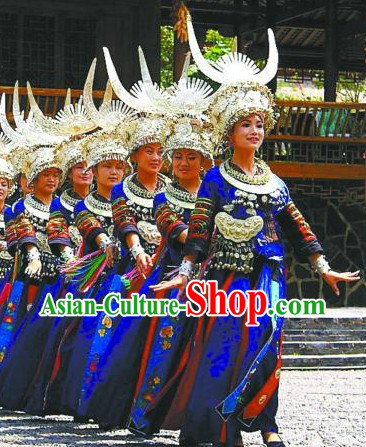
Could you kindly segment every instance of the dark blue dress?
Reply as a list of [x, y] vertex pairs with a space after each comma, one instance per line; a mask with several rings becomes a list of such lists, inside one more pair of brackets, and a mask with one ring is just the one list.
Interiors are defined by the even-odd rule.
[[[89, 358], [81, 389], [78, 415], [91, 418], [101, 423], [111, 426], [122, 426], [126, 425], [138, 374], [141, 356], [150, 319], [141, 317], [123, 317], [119, 316], [112, 318], [102, 314], [99, 318], [99, 324], [89, 354]], [[129, 232], [138, 234], [146, 253], [151, 255], [155, 253], [161, 241], [161, 237], [154, 220], [153, 211], [153, 199], [155, 195], [166, 187], [167, 179], [159, 174], [158, 183], [155, 192], [150, 192], [137, 181], [135, 174], [124, 179], [121, 184], [114, 187], [112, 191], [112, 205], [115, 228], [115, 234], [121, 243], [122, 250], [127, 254], [126, 236]], [[127, 273], [134, 265], [130, 253], [123, 259], [118, 268], [119, 273]], [[124, 295], [124, 286], [120, 283], [120, 289], [112, 288]]]
[[[98, 322], [98, 317], [57, 317], [54, 321], [42, 359], [37, 376], [25, 409], [28, 413], [37, 414], [74, 414], [78, 404], [81, 382], [92, 338]], [[95, 241], [96, 237], [101, 234], [111, 235], [113, 230], [112, 217], [110, 202], [93, 191], [85, 200], [79, 202], [75, 207], [75, 223], [83, 239], [80, 253], [84, 256], [97, 250], [98, 246]], [[107, 275], [105, 271], [90, 290], [81, 294], [79, 290], [79, 284], [71, 282], [66, 288], [65, 293], [71, 292], [75, 297], [91, 298], [100, 301], [108, 292], [112, 276]]]
[[[48, 244], [46, 227], [49, 220], [49, 207], [41, 202], [35, 196], [29, 195], [24, 199], [18, 201], [14, 207], [14, 216], [16, 223], [17, 247], [18, 251], [17, 255], [20, 263], [20, 269], [11, 287], [7, 308], [0, 326], [0, 342], [3, 355], [0, 371], [0, 405], [9, 409], [21, 409], [23, 398], [28, 386], [32, 379], [32, 375], [36, 366], [40, 347], [44, 344], [43, 332], [37, 330], [28, 332], [27, 328], [33, 324], [34, 319], [38, 320], [37, 327], [43, 327], [47, 322], [39, 318], [36, 311], [44, 293], [58, 291], [57, 273], [59, 265], [59, 259], [53, 255]], [[42, 265], [41, 273], [35, 278], [29, 278], [25, 273], [25, 269], [28, 263], [26, 256], [26, 244], [32, 244], [38, 248]]]
[[[206, 280], [216, 280], [218, 287], [229, 293], [237, 288], [243, 291], [255, 289], [265, 291], [269, 300], [269, 307], [273, 307], [276, 301], [285, 297], [285, 282], [281, 229], [285, 231], [301, 258], [306, 259], [309, 254], [322, 251], [320, 244], [292, 202], [285, 183], [263, 167], [258, 175], [249, 178], [229, 160], [207, 172], [199, 191], [195, 207], [190, 217], [189, 232], [185, 247], [185, 254], [196, 253], [198, 262], [203, 262], [201, 276]], [[181, 435], [188, 443], [203, 442], [233, 446], [239, 431], [277, 431], [275, 417], [277, 409], [277, 395], [281, 364], [281, 333], [283, 318], [265, 315], [258, 318], [259, 326], [246, 326], [247, 313], [240, 317], [203, 317], [196, 319], [189, 362], [181, 379], [168, 413], [162, 426], [169, 429], [181, 429]]]
[[[188, 318], [182, 313], [177, 316], [153, 317], [150, 320], [148, 335], [141, 363], [139, 377], [134, 396], [134, 402], [127, 428], [135, 432], [149, 435], [158, 430], [165, 416], [180, 377], [186, 365], [193, 320]], [[195, 205], [196, 196], [184, 190], [176, 183], [167, 186], [166, 193], [158, 194], [154, 201], [155, 216], [159, 230], [162, 234], [163, 244], [160, 257], [151, 275], [147, 278], [144, 289], [149, 297], [166, 299], [177, 298], [177, 290], [155, 294], [149, 287], [165, 279], [167, 274], [181, 265], [184, 245], [177, 239], [182, 232], [188, 229], [188, 223], [191, 212]]]

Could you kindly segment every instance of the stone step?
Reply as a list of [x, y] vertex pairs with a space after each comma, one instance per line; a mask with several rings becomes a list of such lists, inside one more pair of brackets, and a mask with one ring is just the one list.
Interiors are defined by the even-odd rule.
[[348, 329], [357, 330], [366, 330], [366, 318], [286, 318], [284, 324], [284, 330], [311, 330], [309, 329], [317, 330], [323, 329], [332, 330]]
[[311, 341], [307, 340], [295, 341], [287, 341], [285, 338], [283, 345], [283, 355], [314, 355], [337, 354], [344, 354], [348, 355], [355, 354], [366, 354], [366, 340], [351, 340], [353, 341], [345, 340], [329, 341], [317, 340]]
[[366, 368], [366, 354], [352, 354], [348, 355], [338, 354], [329, 354], [325, 355], [283, 355], [283, 364], [284, 368], [301, 369], [306, 369], [310, 368], [317, 369], [320, 367], [330, 367], [334, 368], [343, 367], [351, 367]]
[[315, 340], [323, 341], [341, 341], [366, 340], [366, 330], [347, 330], [339, 329], [341, 330], [316, 329], [300, 330], [292, 329], [288, 330], [284, 329], [284, 341], [317, 341]]

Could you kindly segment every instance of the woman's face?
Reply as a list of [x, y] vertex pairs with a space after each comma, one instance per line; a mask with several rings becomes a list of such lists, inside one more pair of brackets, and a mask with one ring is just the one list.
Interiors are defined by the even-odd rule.
[[137, 163], [137, 170], [146, 172], [147, 173], [155, 174], [159, 172], [161, 168], [162, 164], [162, 147], [160, 143], [152, 143], [141, 146], [130, 158]]
[[259, 115], [253, 114], [248, 116], [247, 116], [237, 122], [234, 127], [232, 132], [229, 136], [229, 140], [233, 145], [235, 150], [252, 150], [254, 151], [260, 148], [264, 138], [264, 127], [262, 118]]
[[196, 151], [189, 149], [178, 149], [173, 152], [172, 159], [172, 164], [173, 172], [175, 176], [178, 180], [193, 180], [199, 178], [200, 169], [202, 165], [202, 155]]
[[7, 179], [3, 178], [0, 178], [0, 201], [4, 201], [6, 198], [8, 194], [9, 187], [9, 183]]
[[92, 170], [88, 169], [85, 173], [84, 171], [86, 167], [86, 162], [85, 161], [81, 162], [80, 162], [75, 165], [70, 169], [69, 178], [73, 186], [86, 186], [91, 184], [93, 179], [93, 175]]
[[39, 173], [33, 183], [34, 187], [34, 190], [45, 194], [53, 194], [59, 186], [60, 176], [60, 170], [56, 168], [49, 168]]
[[98, 185], [107, 188], [112, 188], [117, 184], [121, 182], [124, 172], [125, 168], [125, 164], [121, 161], [113, 160], [106, 160], [108, 161], [103, 161], [97, 164], [97, 165], [93, 170]]

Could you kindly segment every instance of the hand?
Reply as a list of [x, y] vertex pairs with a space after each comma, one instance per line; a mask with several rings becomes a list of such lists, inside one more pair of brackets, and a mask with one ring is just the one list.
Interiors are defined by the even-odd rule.
[[42, 269], [42, 264], [40, 260], [38, 259], [32, 259], [28, 264], [25, 270], [25, 273], [31, 277], [33, 277], [40, 273]]
[[180, 294], [179, 293], [178, 298], [183, 291], [184, 291], [188, 283], [188, 278], [187, 276], [178, 274], [176, 277], [168, 281], [163, 281], [158, 284], [149, 287], [155, 292], [169, 290], [177, 288], [180, 290]]
[[139, 271], [143, 278], [146, 279], [146, 275], [148, 268], [153, 266], [152, 260], [150, 256], [144, 252], [143, 252], [136, 256], [136, 264]]
[[107, 266], [111, 268], [114, 264], [115, 262], [118, 258], [119, 253], [118, 248], [115, 244], [111, 243], [113, 244], [109, 244], [106, 249], [106, 256]]
[[346, 272], [342, 273], [334, 272], [333, 269], [322, 275], [323, 278], [328, 284], [332, 289], [338, 297], [340, 293], [338, 288], [337, 285], [338, 282], [352, 282], [356, 281], [360, 279], [359, 273], [360, 271], [359, 270], [355, 272]]

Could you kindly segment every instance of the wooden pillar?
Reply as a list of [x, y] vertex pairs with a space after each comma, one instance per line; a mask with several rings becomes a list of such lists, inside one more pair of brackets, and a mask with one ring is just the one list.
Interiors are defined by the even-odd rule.
[[58, 11], [55, 17], [55, 57], [54, 61], [55, 67], [55, 79], [54, 88], [63, 88], [65, 83], [65, 75], [64, 52], [64, 34], [65, 18], [62, 12]]
[[139, 42], [144, 52], [152, 78], [155, 82], [160, 82], [160, 43], [161, 7], [160, 0], [140, 0], [139, 5], [139, 24], [137, 32], [139, 33]]
[[[276, 11], [276, 0], [267, 0], [266, 9], [266, 17], [267, 27], [272, 29], [274, 33], [275, 31], [275, 27], [276, 23], [275, 19]], [[276, 93], [277, 87], [277, 73], [276, 76], [268, 83], [268, 87], [272, 92], [274, 94]], [[268, 51], [267, 53], [267, 58], [268, 56]]]
[[235, 0], [234, 3], [234, 16], [233, 25], [234, 35], [237, 39], [237, 48], [239, 52], [242, 50], [242, 39], [241, 32], [242, 30], [241, 15], [240, 13], [242, 9], [242, 0]]
[[174, 45], [173, 68], [173, 78], [176, 83], [179, 79], [181, 75], [185, 59], [186, 56], [189, 51], [189, 45], [188, 41], [182, 43], [175, 35], [174, 38]]
[[109, 50], [118, 74], [122, 82], [126, 82], [126, 78], [125, 71], [123, 66], [129, 62], [124, 43], [127, 37], [124, 28], [124, 24], [121, 16], [104, 15], [97, 21], [96, 30], [96, 47], [97, 65], [93, 89], [104, 89], [108, 78], [107, 72], [105, 66], [105, 62], [103, 50], [103, 46], [107, 47]]
[[337, 68], [337, 38], [336, 34], [337, 18], [337, 0], [326, 0], [326, 7], [325, 44], [324, 66], [325, 70], [324, 83], [324, 101], [336, 101], [336, 87], [338, 71]]

